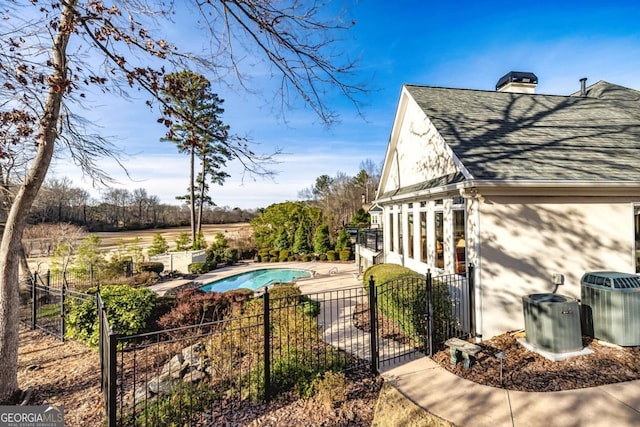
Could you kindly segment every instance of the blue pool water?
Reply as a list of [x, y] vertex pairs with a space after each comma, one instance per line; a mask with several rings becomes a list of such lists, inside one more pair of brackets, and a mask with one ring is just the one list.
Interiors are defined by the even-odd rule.
[[255, 290], [271, 283], [286, 282], [291, 282], [301, 278], [311, 277], [311, 272], [306, 270], [294, 269], [274, 268], [276, 269], [263, 269], [255, 270], [239, 274], [218, 280], [209, 283], [200, 288], [202, 290], [206, 292], [221, 292], [243, 288]]

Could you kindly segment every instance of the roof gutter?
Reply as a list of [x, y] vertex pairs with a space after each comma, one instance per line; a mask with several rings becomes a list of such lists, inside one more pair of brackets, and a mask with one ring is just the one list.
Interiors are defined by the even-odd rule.
[[589, 195], [593, 196], [600, 195], [614, 196], [618, 195], [623, 196], [636, 195], [640, 198], [640, 181], [566, 181], [548, 180], [544, 181], [536, 180], [470, 180], [460, 183], [451, 184], [412, 192], [388, 196], [374, 201], [376, 203], [382, 204], [393, 202], [407, 201], [418, 198], [431, 198], [437, 196], [444, 196], [448, 194], [463, 194], [469, 189], [474, 189], [484, 195], [511, 195], [516, 192], [520, 195], [555, 196], [568, 195], [572, 196]]

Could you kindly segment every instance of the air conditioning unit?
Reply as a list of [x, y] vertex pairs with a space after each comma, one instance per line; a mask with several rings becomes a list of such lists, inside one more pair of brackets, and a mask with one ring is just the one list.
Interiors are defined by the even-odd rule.
[[640, 346], [640, 275], [608, 271], [586, 272], [581, 279], [582, 325], [584, 334], [621, 346]]
[[583, 350], [579, 305], [576, 299], [562, 295], [550, 293], [538, 293], [522, 296], [526, 338], [527, 342], [538, 349], [556, 353], [565, 353]]

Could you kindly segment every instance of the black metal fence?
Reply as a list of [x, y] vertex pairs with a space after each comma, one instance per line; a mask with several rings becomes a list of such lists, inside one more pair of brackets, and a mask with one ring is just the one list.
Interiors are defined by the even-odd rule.
[[20, 318], [21, 322], [32, 329], [39, 329], [64, 341], [65, 337], [67, 319], [70, 308], [76, 303], [80, 303], [89, 300], [95, 300], [95, 295], [91, 295], [70, 290], [64, 283], [59, 287], [52, 287], [37, 282], [33, 279], [25, 279], [19, 285], [20, 303]]
[[301, 295], [281, 295], [274, 287], [229, 315], [225, 320], [125, 337], [119, 335], [111, 328], [99, 293], [92, 295], [81, 294], [62, 288], [45, 287], [30, 280], [21, 286], [22, 317], [24, 322], [63, 339], [68, 298], [95, 298], [99, 321], [101, 375], [108, 426], [188, 425], [218, 425], [227, 412], [270, 399], [281, 391], [294, 389], [303, 395], [325, 371], [346, 371], [363, 368], [376, 372], [383, 366], [417, 355], [434, 353], [448, 337], [469, 337], [473, 327], [469, 298], [473, 286], [464, 276], [452, 275], [433, 277], [428, 273], [425, 277], [406, 277], [377, 285], [371, 278], [369, 285]]
[[[372, 327], [376, 331], [371, 335], [376, 341], [374, 359], [378, 369], [421, 354], [432, 355], [443, 347], [444, 341], [452, 337], [466, 338], [472, 335], [472, 311], [468, 296], [473, 286], [465, 276], [452, 274], [433, 277], [429, 271], [425, 277], [405, 277], [389, 281], [376, 286], [371, 279], [369, 288], [373, 295], [370, 299]], [[469, 276], [473, 277], [473, 266]]]
[[49, 288], [61, 288], [65, 286], [69, 289], [80, 291], [106, 284], [112, 283], [121, 279], [132, 276], [133, 267], [133, 263], [129, 261], [125, 261], [119, 265], [117, 269], [106, 270], [90, 268], [85, 271], [52, 271], [48, 270], [44, 273], [34, 272], [32, 280], [41, 286]]

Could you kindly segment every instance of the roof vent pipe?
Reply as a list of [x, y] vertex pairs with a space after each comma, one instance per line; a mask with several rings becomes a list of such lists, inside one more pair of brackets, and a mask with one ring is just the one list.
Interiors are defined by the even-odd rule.
[[587, 96], [586, 87], [586, 83], [587, 79], [588, 78], [584, 77], [580, 79], [581, 87], [580, 92], [580, 96], [585, 97]]

